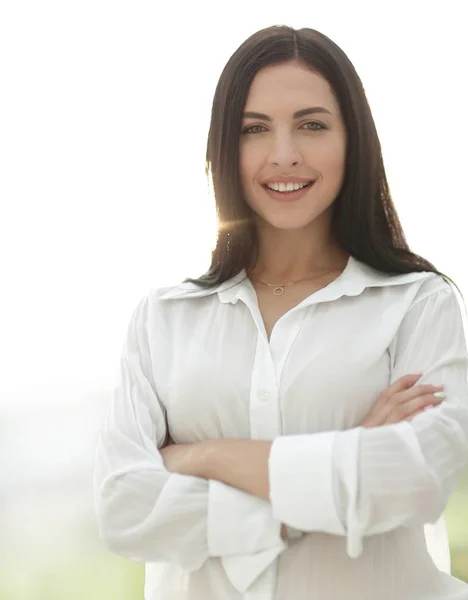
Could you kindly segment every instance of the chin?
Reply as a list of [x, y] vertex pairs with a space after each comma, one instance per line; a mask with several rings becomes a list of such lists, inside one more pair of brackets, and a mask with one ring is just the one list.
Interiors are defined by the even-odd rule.
[[312, 225], [313, 221], [304, 223], [290, 222], [286, 222], [267, 222], [267, 227], [271, 228], [284, 231], [299, 230], [305, 229]]
[[317, 220], [324, 216], [322, 212], [321, 214], [307, 215], [287, 215], [289, 216], [281, 215], [268, 215], [264, 214], [259, 216], [259, 223], [261, 227], [271, 228], [279, 230], [300, 230], [313, 227]]

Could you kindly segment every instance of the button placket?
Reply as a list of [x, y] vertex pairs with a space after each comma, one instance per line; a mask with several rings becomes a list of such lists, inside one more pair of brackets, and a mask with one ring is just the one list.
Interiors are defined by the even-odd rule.
[[262, 335], [258, 335], [254, 363], [252, 373], [250, 397], [250, 414], [251, 434], [253, 439], [262, 439], [271, 440], [275, 437], [280, 434], [280, 426], [278, 396], [278, 388], [274, 366], [268, 341]]
[[[273, 360], [269, 343], [266, 337], [259, 332], [257, 339], [252, 375], [250, 393], [250, 413], [251, 435], [253, 439], [260, 439], [271, 440], [280, 434], [280, 421], [278, 388]], [[277, 560], [265, 570], [265, 571], [247, 592], [242, 596], [246, 600], [273, 600], [277, 568]]]
[[307, 318], [311, 317], [312, 312], [316, 308], [313, 306], [308, 306], [299, 310], [294, 310], [283, 317], [283, 321], [278, 323], [275, 334], [270, 343], [272, 360], [274, 365], [278, 386], [281, 390], [281, 381], [283, 372], [287, 359], [302, 328]]

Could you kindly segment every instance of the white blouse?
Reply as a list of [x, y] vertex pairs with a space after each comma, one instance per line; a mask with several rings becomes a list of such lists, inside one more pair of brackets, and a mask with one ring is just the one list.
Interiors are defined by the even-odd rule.
[[[100, 534], [109, 550], [146, 564], [145, 600], [468, 600], [468, 585], [449, 575], [447, 536], [442, 514], [460, 473], [468, 462], [468, 360], [461, 309], [452, 287], [434, 273], [382, 274], [351, 256], [343, 273], [333, 282], [310, 296], [278, 320], [268, 341], [253, 286], [243, 272], [215, 289], [203, 290], [191, 283], [150, 291], [134, 309], [121, 358], [121, 376], [98, 439], [95, 462], [95, 503]], [[270, 502], [216, 481], [167, 472], [159, 453], [168, 433], [176, 444], [216, 438], [264, 439], [273, 441], [269, 460]], [[369, 429], [358, 426], [384, 389], [403, 375], [423, 371], [420, 383], [445, 383], [446, 399], [438, 406], [402, 423]], [[289, 527], [288, 541], [280, 539], [281, 522]]]

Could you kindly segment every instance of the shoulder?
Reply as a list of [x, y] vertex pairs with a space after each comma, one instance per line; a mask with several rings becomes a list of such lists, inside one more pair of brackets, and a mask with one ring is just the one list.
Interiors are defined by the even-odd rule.
[[412, 279], [411, 274], [399, 276], [390, 276], [389, 281], [390, 286], [399, 279], [400, 285], [395, 287], [395, 291], [400, 290], [394, 295], [390, 292], [390, 303], [403, 319], [406, 315], [410, 320], [414, 317], [420, 318], [423, 316], [432, 319], [464, 320], [466, 309], [463, 298], [455, 286], [439, 274], [431, 272], [417, 273], [418, 277]]
[[441, 297], [448, 296], [456, 297], [454, 285], [453, 286], [441, 276], [435, 273], [427, 273], [426, 276], [422, 279], [417, 287], [414, 299], [414, 305], [428, 298], [439, 294]]
[[450, 293], [454, 288], [441, 276], [436, 273], [427, 271], [419, 272], [413, 271], [408, 273], [394, 274], [378, 270], [365, 263], [358, 260], [353, 257], [343, 275], [346, 292], [350, 295], [360, 295], [363, 291], [368, 290], [373, 298], [386, 298], [391, 302], [398, 299], [410, 303], [419, 301], [426, 297], [439, 292]]
[[408, 274], [388, 275], [388, 286], [401, 285], [407, 290], [414, 294], [414, 301], [418, 302], [434, 294], [441, 292], [449, 293], [453, 291], [452, 286], [441, 276], [433, 272], [413, 272]]
[[369, 309], [377, 304], [379, 311], [385, 311], [387, 315], [393, 314], [398, 315], [402, 318], [416, 306], [433, 305], [437, 311], [446, 309], [459, 310], [463, 302], [459, 297], [456, 286], [449, 282], [442, 276], [436, 273], [427, 271], [419, 272], [412, 272], [401, 274], [393, 274], [380, 271], [364, 263], [355, 260], [349, 277], [350, 281], [354, 280], [355, 290], [352, 295], [364, 292], [363, 302], [370, 302]]
[[144, 306], [147, 314], [149, 321], [159, 320], [167, 321], [170, 317], [171, 320], [179, 315], [190, 313], [200, 307], [199, 303], [192, 299], [215, 298], [219, 288], [208, 288], [189, 282], [183, 282], [176, 284], [149, 288], [148, 293], [140, 300], [140, 305]]
[[152, 288], [149, 293], [151, 299], [155, 302], [172, 304], [170, 301], [174, 301], [186, 299], [209, 298], [215, 298], [220, 297], [229, 292], [233, 293], [241, 287], [247, 276], [244, 270], [231, 278], [212, 286], [208, 286], [195, 283], [189, 281], [179, 283], [174, 285], [156, 288]]
[[416, 302], [426, 297], [439, 292], [443, 292], [450, 293], [454, 288], [441, 276], [436, 273], [427, 271], [418, 272], [414, 271], [409, 273], [393, 274], [380, 271], [364, 263], [355, 260], [355, 267], [352, 273], [357, 282], [362, 282], [365, 288], [375, 288], [379, 289], [384, 293], [388, 293], [397, 295], [402, 294], [409, 297], [413, 295]]

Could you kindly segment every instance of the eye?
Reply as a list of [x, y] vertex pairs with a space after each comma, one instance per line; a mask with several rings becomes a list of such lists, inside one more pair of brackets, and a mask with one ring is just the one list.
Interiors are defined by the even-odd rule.
[[[327, 129], [327, 127], [321, 123], [320, 122], [312, 121], [313, 122], [308, 122], [301, 126], [312, 131], [318, 131]], [[318, 128], [307, 127], [305, 126], [318, 126]]]
[[[325, 130], [328, 128], [323, 124], [316, 121], [309, 122], [305, 123], [300, 127], [308, 129], [307, 130], [311, 131], [316, 131]], [[265, 131], [265, 127], [261, 125], [252, 125], [245, 127], [242, 131], [243, 134], [250, 134], [261, 133]]]
[[[260, 133], [261, 131], [258, 131], [258, 128], [261, 130], [262, 130], [266, 129], [262, 126], [260, 125], [252, 125], [247, 127], [242, 130], [242, 133], [248, 134], [253, 133]], [[256, 129], [257, 127], [257, 130], [254, 129]]]

